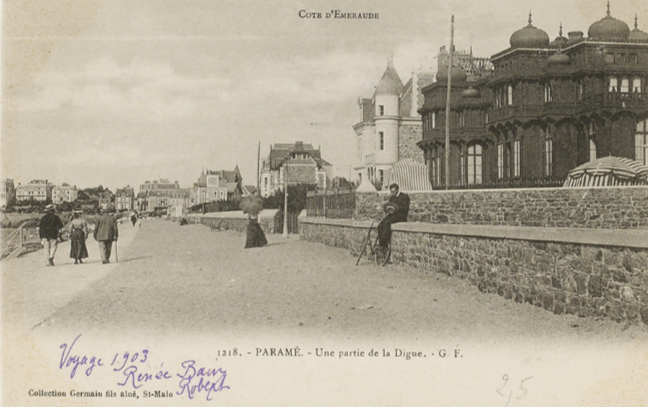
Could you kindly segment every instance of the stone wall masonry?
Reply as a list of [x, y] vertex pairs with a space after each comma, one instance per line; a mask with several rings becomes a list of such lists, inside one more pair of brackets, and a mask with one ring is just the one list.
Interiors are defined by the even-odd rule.
[[[475, 285], [482, 292], [495, 293], [513, 301], [533, 304], [556, 314], [574, 314], [580, 316], [606, 317], [619, 322], [624, 321], [648, 323], [648, 230], [585, 230], [557, 228], [447, 225], [435, 225], [427, 223], [404, 223], [393, 225], [392, 248], [392, 262], [464, 279]], [[306, 218], [301, 221], [301, 239], [349, 249], [356, 256], [371, 222]]]
[[[411, 198], [409, 221], [447, 224], [503, 225], [514, 226], [627, 229], [638, 228], [648, 228], [648, 186], [634, 187], [559, 188], [471, 190], [419, 192], [407, 192]], [[379, 220], [383, 217], [382, 204], [388, 200], [388, 191], [377, 193], [357, 193], [355, 219], [360, 220]]]
[[[240, 232], [246, 232], [249, 221], [247, 215], [239, 211], [231, 212], [223, 212], [203, 214], [193, 214], [185, 216], [189, 223], [196, 224], [203, 224], [211, 228], [219, 228], [222, 230], [234, 230]], [[275, 210], [265, 210], [260, 213], [259, 224], [265, 233], [273, 233], [274, 229], [274, 216], [277, 212], [276, 208]]]

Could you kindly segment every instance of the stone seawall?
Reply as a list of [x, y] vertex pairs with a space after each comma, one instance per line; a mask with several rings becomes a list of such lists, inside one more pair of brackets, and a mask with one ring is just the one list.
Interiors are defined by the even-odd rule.
[[[512, 189], [500, 190], [473, 190], [418, 192], [408, 192], [411, 200], [409, 216], [409, 221], [446, 224], [501, 225], [514, 226], [627, 229], [638, 228], [648, 228], [648, 187], [563, 188]], [[379, 220], [383, 217], [382, 204], [388, 200], [388, 192], [356, 193], [356, 210], [354, 216], [357, 220]]]
[[[415, 223], [393, 224], [392, 251], [392, 262], [465, 279], [475, 285], [483, 292], [497, 293], [505, 298], [538, 306], [557, 314], [567, 313], [582, 316], [604, 316], [620, 322], [625, 321], [648, 323], [648, 231], [581, 230], [558, 228], [439, 225]], [[356, 256], [371, 222], [306, 218], [301, 221], [301, 239], [349, 249]]]
[[[247, 215], [239, 211], [234, 211], [230, 212], [223, 212], [203, 214], [193, 214], [185, 216], [189, 223], [196, 224], [203, 224], [211, 228], [223, 230], [233, 230], [241, 232], [246, 232], [249, 221]], [[265, 210], [261, 212], [259, 223], [265, 234], [274, 232], [274, 216], [278, 210]]]

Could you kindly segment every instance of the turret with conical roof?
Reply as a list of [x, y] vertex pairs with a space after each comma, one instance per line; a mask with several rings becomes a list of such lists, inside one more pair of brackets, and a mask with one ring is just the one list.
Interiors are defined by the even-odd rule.
[[375, 160], [376, 168], [380, 168], [381, 165], [391, 165], [398, 160], [399, 127], [400, 117], [400, 94], [404, 86], [400, 78], [393, 65], [393, 59], [390, 55], [387, 65], [387, 68], [375, 91], [375, 124], [376, 128], [375, 151]]

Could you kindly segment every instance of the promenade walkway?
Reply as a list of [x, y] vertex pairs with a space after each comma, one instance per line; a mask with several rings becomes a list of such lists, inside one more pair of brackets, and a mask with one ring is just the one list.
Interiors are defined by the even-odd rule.
[[[55, 267], [44, 267], [41, 251], [2, 263], [2, 326], [3, 406], [107, 406], [138, 405], [143, 402], [123, 404], [124, 400], [45, 399], [26, 396], [28, 389], [123, 390], [111, 367], [89, 377], [80, 373], [71, 380], [69, 369], [60, 368], [61, 346], [82, 335], [75, 349], [78, 354], [96, 354], [110, 360], [116, 352], [149, 350], [150, 359], [142, 369], [177, 368], [184, 359], [217, 362], [227, 370], [231, 390], [216, 396], [219, 405], [298, 405], [427, 406], [432, 398], [442, 405], [501, 405], [508, 401], [495, 391], [507, 384], [503, 375], [512, 379], [507, 389], [532, 376], [525, 388], [530, 398], [510, 405], [612, 405], [593, 401], [623, 400], [625, 405], [639, 405], [645, 400], [648, 330], [642, 325], [625, 326], [612, 321], [553, 314], [528, 304], [518, 304], [491, 294], [483, 294], [466, 282], [444, 275], [396, 266], [379, 267], [369, 263], [356, 267], [354, 258], [345, 250], [299, 240], [298, 236], [268, 235], [269, 246], [244, 250], [245, 234], [232, 231], [214, 232], [202, 225], [186, 225], [156, 219], [144, 221], [140, 230], [127, 223], [120, 225], [119, 262], [101, 266], [95, 242], [89, 240], [90, 262], [74, 266], [65, 243], [60, 247]], [[427, 360], [398, 358], [348, 359], [315, 357], [319, 350], [367, 352], [372, 349], [426, 352]], [[255, 357], [260, 349], [297, 347], [306, 355], [301, 360]], [[148, 384], [141, 388], [177, 391], [177, 383]], [[189, 400], [176, 395], [171, 403], [146, 405], [188, 405]], [[226, 353], [235, 348], [245, 356], [230, 357]], [[442, 348], [453, 357], [439, 358]], [[453, 358], [457, 348], [464, 357]]]

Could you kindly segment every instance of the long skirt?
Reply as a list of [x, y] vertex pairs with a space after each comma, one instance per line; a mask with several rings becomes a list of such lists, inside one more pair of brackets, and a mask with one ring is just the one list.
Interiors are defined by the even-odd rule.
[[250, 219], [247, 230], [247, 236], [245, 248], [261, 247], [267, 245], [267, 240], [264, 233], [256, 219]]
[[71, 247], [70, 258], [77, 259], [83, 259], [88, 257], [88, 253], [86, 245], [85, 234], [83, 230], [75, 229], [70, 233]]

